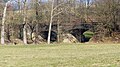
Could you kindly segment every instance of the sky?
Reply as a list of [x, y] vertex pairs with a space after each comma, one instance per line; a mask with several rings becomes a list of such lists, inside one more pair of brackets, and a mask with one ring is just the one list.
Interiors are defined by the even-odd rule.
[[[13, 4], [11, 5], [15, 8], [13, 9], [18, 9], [18, 0], [6, 0], [4, 1], [8, 1], [9, 4]], [[32, 0], [27, 0], [28, 5], [31, 1]], [[26, 0], [20, 0], [22, 3], [23, 5], [23, 2]], [[42, 0], [44, 2], [48, 0]], [[83, 0], [85, 1], [87, 0]], [[91, 1], [92, 0], [90, 0], [90, 1]]]
[[[9, 3], [7, 4], [11, 4], [12, 5], [14, 9], [18, 9], [18, 0], [3, 0]], [[21, 2], [22, 5], [25, 0], [20, 0]], [[31, 1], [32, 0], [27, 0], [28, 5]], [[42, 0], [44, 2], [48, 0]]]

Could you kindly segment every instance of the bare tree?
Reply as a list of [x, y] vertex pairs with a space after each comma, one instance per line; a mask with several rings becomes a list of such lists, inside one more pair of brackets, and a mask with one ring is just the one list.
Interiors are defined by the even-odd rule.
[[24, 3], [24, 14], [23, 12], [24, 17], [23, 24], [24, 24], [23, 31], [23, 40], [24, 44], [27, 44], [27, 36], [26, 33], [27, 35], [26, 28], [26, 23], [27, 25], [26, 20], [26, 11], [27, 7], [26, 4], [27, 0], [25, 0]]
[[51, 2], [51, 10], [50, 21], [48, 34], [48, 38], [47, 43], [50, 44], [51, 34], [52, 27], [53, 19], [56, 15], [57, 16], [62, 13], [62, 10], [58, 12], [55, 13], [55, 12], [57, 9], [58, 8], [65, 3], [60, 3], [59, 5], [55, 5], [55, 0], [51, 0], [48, 2]]
[[6, 3], [3, 14], [2, 22], [1, 33], [1, 44], [5, 44], [4, 40], [5, 42], [5, 33], [4, 35], [5, 31], [4, 32], [5, 28], [5, 20], [7, 7], [8, 3]]

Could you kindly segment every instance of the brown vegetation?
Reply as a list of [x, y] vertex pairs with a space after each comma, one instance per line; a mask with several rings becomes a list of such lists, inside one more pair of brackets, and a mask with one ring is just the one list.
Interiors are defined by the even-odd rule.
[[[62, 42], [64, 36], [61, 35], [68, 33], [76, 37], [72, 39], [77, 39], [77, 41], [81, 42], [85, 42], [85, 36], [82, 34], [88, 30], [94, 33], [94, 35], [90, 40], [90, 41], [99, 42], [108, 42], [119, 43], [120, 37], [119, 38], [120, 30], [120, 1], [118, 0], [91, 0], [93, 1], [87, 0], [84, 2], [85, 0], [50, 0], [46, 2], [44, 2], [37, 0], [32, 0], [30, 4], [28, 5], [32, 6], [28, 8], [27, 0], [24, 1], [26, 2], [20, 2], [20, 0], [17, 1], [19, 10], [14, 10], [11, 4], [8, 4], [7, 7], [6, 13], [4, 12], [3, 14], [4, 5], [5, 3], [0, 4], [0, 18], [0, 22], [4, 19], [2, 26], [6, 27], [4, 28], [6, 29], [1, 28], [1, 34], [2, 36], [4, 32], [4, 36], [2, 39], [6, 41], [4, 42], [14, 43], [16, 44], [23, 41], [24, 44], [35, 43], [48, 42], [49, 45], [51, 41], [52, 42]], [[6, 14], [6, 16], [4, 17], [2, 16]]]

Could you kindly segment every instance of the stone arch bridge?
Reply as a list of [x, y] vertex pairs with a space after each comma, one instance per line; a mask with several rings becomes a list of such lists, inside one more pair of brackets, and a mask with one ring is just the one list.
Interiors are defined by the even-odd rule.
[[[95, 24], [96, 25], [95, 23], [86, 23], [74, 24], [74, 25], [69, 23], [67, 24], [62, 24], [58, 27], [60, 28], [60, 34], [70, 33], [71, 34], [80, 42], [84, 42], [85, 40], [85, 35], [84, 37], [83, 33], [89, 30], [93, 30]], [[40, 35], [45, 39], [47, 40], [48, 34], [49, 25], [45, 24], [39, 24], [39, 35]], [[57, 41], [57, 34], [58, 30], [57, 26], [58, 26], [57, 24], [53, 24], [52, 27], [51, 37], [51, 41]]]
[[[91, 30], [95, 27], [93, 26], [97, 24], [95, 23], [89, 23], [83, 22], [85, 23], [61, 23], [60, 26], [59, 24], [60, 34], [64, 34], [68, 33], [73, 35], [79, 42], [84, 42], [84, 37], [83, 33], [87, 31], [87, 30]], [[48, 34], [49, 24], [45, 23], [40, 23], [36, 24], [36, 23], [31, 24], [33, 23], [29, 23], [27, 24], [27, 28], [29, 31], [28, 30], [29, 34], [35, 33], [37, 30], [37, 35], [39, 35], [45, 40], [47, 40]], [[12, 24], [8, 25], [10, 24], [6, 25], [7, 26], [5, 30], [6, 34], [8, 38], [6, 39], [10, 40], [11, 35], [13, 35], [17, 38], [22, 40], [23, 36], [23, 28], [24, 24], [14, 24], [10, 25]], [[57, 41], [57, 37], [58, 27], [57, 28], [58, 24], [57, 23], [53, 23], [52, 28], [51, 37], [51, 41]], [[12, 32], [13, 31], [15, 32]]]

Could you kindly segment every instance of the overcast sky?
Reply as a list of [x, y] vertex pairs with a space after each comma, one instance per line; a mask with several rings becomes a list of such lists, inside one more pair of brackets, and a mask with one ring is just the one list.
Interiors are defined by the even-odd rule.
[[[18, 0], [3, 0], [9, 2], [7, 3], [12, 5], [14, 9], [18, 9]], [[28, 6], [29, 4], [31, 1], [32, 0], [27, 0]], [[21, 2], [22, 5], [25, 0], [20, 0]], [[44, 2], [48, 0], [42, 0]]]
[[[11, 5], [15, 8], [13, 9], [18, 9], [18, 0], [9, 0], [8, 3], [11, 4], [13, 4]], [[28, 5], [31, 1], [32, 0], [27, 0]], [[23, 5], [23, 2], [26, 0], [20, 0]], [[48, 0], [42, 0], [44, 2]], [[87, 0], [83, 0], [85, 1]], [[93, 0], [89, 0], [91, 1]], [[6, 0], [6, 1], [7, 1], [8, 0]]]

